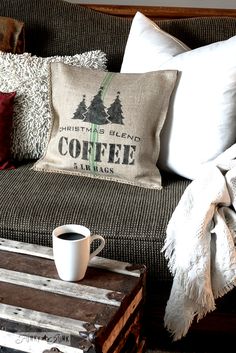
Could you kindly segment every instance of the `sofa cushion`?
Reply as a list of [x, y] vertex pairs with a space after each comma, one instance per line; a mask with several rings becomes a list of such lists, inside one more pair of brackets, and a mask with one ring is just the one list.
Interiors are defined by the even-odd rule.
[[[236, 141], [236, 103], [235, 99], [236, 91], [236, 66], [234, 58], [236, 47], [236, 36], [224, 41], [218, 42], [189, 51], [173, 37], [163, 37], [163, 33], [147, 17], [138, 15], [134, 19], [124, 56], [122, 67], [122, 72], [144, 72], [152, 70], [176, 69], [180, 72], [179, 79], [171, 99], [169, 112], [161, 134], [161, 147], [158, 165], [162, 168], [173, 172], [193, 180], [198, 174], [201, 165], [212, 160], [222, 153]], [[147, 27], [149, 32], [146, 37]]]
[[164, 70], [143, 74], [122, 74], [74, 67], [61, 63], [51, 63], [51, 81], [50, 98], [53, 124], [51, 136], [46, 153], [35, 165], [36, 170], [81, 174], [91, 177], [118, 181], [151, 188], [161, 188], [161, 179], [156, 164], [159, 153], [159, 137], [168, 109], [170, 96], [174, 88], [177, 76], [177, 71]]
[[51, 122], [49, 110], [48, 91], [48, 68], [50, 62], [64, 62], [72, 65], [88, 67], [98, 69], [106, 69], [106, 55], [100, 51], [93, 51], [82, 54], [77, 54], [73, 56], [58, 56], [42, 58], [43, 57], [32, 56], [28, 53], [20, 54], [13, 54], [0, 52], [0, 90], [5, 91], [17, 91], [14, 107], [13, 122], [13, 130], [12, 153], [14, 158], [18, 160], [29, 159], [38, 159], [45, 151], [47, 140], [47, 136]]
[[11, 92], [7, 93], [3, 92], [0, 92], [0, 170], [14, 168], [11, 156], [11, 151], [12, 129], [12, 121], [13, 111], [14, 99], [16, 92]]
[[148, 189], [121, 183], [66, 174], [37, 172], [31, 169], [33, 164], [21, 165], [15, 170], [1, 171], [0, 186], [2, 196], [0, 200], [1, 215], [0, 220], [0, 237], [44, 245], [52, 246], [51, 234], [55, 227], [66, 223], [82, 224], [88, 227], [93, 233], [100, 234], [106, 238], [106, 245], [100, 256], [129, 262], [147, 264], [149, 277], [161, 280], [171, 279], [164, 256], [161, 252], [166, 235], [166, 226], [182, 194], [189, 182], [185, 179], [167, 173], [162, 174], [163, 184], [162, 190]]

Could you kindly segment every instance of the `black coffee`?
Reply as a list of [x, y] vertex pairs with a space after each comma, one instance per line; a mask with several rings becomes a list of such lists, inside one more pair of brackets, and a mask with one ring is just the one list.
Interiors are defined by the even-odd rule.
[[68, 233], [63, 233], [58, 236], [58, 238], [66, 240], [77, 240], [85, 238], [85, 236], [79, 233], [73, 232], [66, 232]]

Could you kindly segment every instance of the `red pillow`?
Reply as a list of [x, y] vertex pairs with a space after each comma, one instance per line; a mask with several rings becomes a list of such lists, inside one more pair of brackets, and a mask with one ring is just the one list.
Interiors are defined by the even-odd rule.
[[0, 91], [0, 170], [7, 169], [15, 169], [13, 162], [12, 164], [11, 156], [12, 122], [13, 110], [14, 98], [17, 92], [4, 93]]

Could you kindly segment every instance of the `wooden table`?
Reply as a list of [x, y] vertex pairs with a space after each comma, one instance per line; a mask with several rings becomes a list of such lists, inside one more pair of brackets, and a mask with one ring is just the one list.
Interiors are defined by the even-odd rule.
[[0, 238], [0, 346], [9, 348], [0, 348], [0, 352], [21, 352], [44, 353], [53, 352], [74, 353], [85, 352], [120, 353], [131, 352], [136, 353], [144, 351], [145, 341], [142, 337], [141, 325], [143, 305], [145, 294], [146, 268], [142, 265], [136, 266], [127, 263], [96, 257], [91, 260], [84, 279], [78, 282], [66, 282], [59, 280], [53, 259], [52, 248], [18, 242]]

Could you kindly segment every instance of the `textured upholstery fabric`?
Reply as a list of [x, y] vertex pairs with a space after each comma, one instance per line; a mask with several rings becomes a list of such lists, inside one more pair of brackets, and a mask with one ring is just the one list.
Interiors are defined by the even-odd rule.
[[116, 19], [111, 16], [96, 13], [93, 11], [82, 7], [77, 4], [68, 3], [61, 0], [32, 0], [28, 1], [22, 0], [5, 0], [0, 2], [0, 14], [3, 16], [13, 16], [17, 19], [24, 19], [25, 25], [26, 46], [25, 50], [34, 54], [43, 56], [64, 55], [70, 55], [87, 51], [88, 49], [95, 50], [104, 47], [108, 56], [111, 66], [118, 70], [121, 63], [120, 53], [124, 50], [130, 26], [130, 21], [125, 19]]
[[149, 275], [160, 280], [169, 278], [170, 276], [165, 264], [164, 255], [159, 253], [164, 243], [166, 225], [181, 195], [189, 182], [185, 179], [169, 175], [163, 177], [163, 189], [159, 191], [137, 187], [119, 183], [70, 175], [32, 171], [30, 163], [14, 170], [1, 172], [0, 185], [1, 194], [0, 203], [1, 214], [0, 219], [0, 237], [51, 246], [51, 234], [54, 227], [67, 223], [78, 223], [87, 226], [94, 233], [100, 234], [106, 238], [107, 243], [100, 256], [119, 259], [136, 263], [145, 263], [149, 269]]

